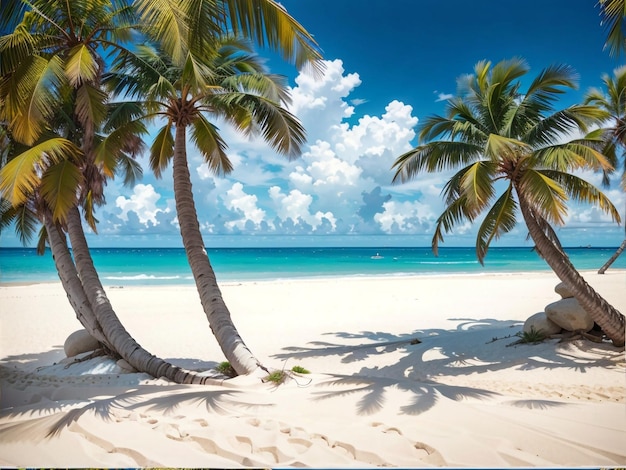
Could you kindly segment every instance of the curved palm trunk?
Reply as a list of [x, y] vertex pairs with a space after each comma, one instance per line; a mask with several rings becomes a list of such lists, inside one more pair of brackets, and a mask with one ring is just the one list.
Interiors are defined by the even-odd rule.
[[626, 239], [624, 239], [620, 246], [607, 262], [598, 270], [598, 274], [604, 274], [609, 267], [610, 267], [626, 248]]
[[527, 202], [520, 196], [520, 208], [531, 237], [535, 243], [538, 251], [562, 282], [567, 285], [578, 302], [611, 340], [615, 346], [624, 346], [626, 337], [625, 317], [602, 297], [588, 284], [571, 263], [566, 255], [554, 245], [552, 241], [547, 237], [539, 224]]
[[102, 328], [103, 333], [116, 352], [138, 371], [147, 373], [155, 377], [165, 377], [177, 383], [185, 384], [192, 383], [196, 384], [215, 383], [220, 383], [210, 378], [199, 376], [190, 371], [184, 370], [150, 354], [137, 343], [128, 333], [118, 318], [112, 307], [100, 282], [88, 249], [78, 208], [74, 208], [69, 213], [67, 223], [69, 236], [74, 254], [75, 264], [86, 295], [89, 300], [95, 316]]
[[173, 167], [174, 188], [176, 207], [183, 243], [191, 270], [195, 281], [202, 305], [212, 331], [229, 363], [239, 375], [252, 373], [263, 367], [244, 343], [232, 321], [230, 313], [224, 301], [206, 251], [200, 229], [194, 202], [191, 182], [186, 153], [186, 133], [184, 125], [176, 126], [175, 145]]
[[50, 217], [45, 216], [44, 221], [53, 258], [58, 275], [69, 301], [73, 308], [80, 323], [89, 333], [92, 337], [109, 349], [113, 350], [112, 346], [105, 337], [101, 327], [94, 314], [84, 291], [66, 242], [65, 236], [60, 231], [56, 224], [52, 222]]

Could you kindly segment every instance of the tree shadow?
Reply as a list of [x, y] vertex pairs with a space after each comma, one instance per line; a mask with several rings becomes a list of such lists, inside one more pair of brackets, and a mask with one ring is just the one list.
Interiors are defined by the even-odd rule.
[[[131, 411], [140, 408], [165, 414], [172, 413], [184, 403], [204, 407], [210, 413], [224, 413], [233, 408], [246, 409], [271, 405], [250, 403], [236, 399], [241, 392], [231, 389], [226, 383], [223, 390], [211, 390], [201, 386], [178, 385], [169, 382], [152, 384], [145, 382], [154, 379], [146, 374], [124, 372], [116, 365], [116, 361], [106, 356], [100, 356], [84, 362], [66, 362], [62, 347], [55, 351], [10, 356], [0, 359], [0, 417], [16, 420], [0, 424], [0, 440], [15, 441], [50, 438], [56, 436], [86, 413], [92, 413], [103, 421], [113, 421], [122, 410]], [[180, 367], [198, 372], [212, 370], [219, 364], [214, 361], [203, 361], [187, 358], [172, 358], [167, 361]], [[52, 356], [61, 358], [55, 362], [45, 362]], [[215, 379], [227, 379], [216, 372]]]
[[[410, 394], [410, 402], [400, 408], [402, 413], [418, 414], [432, 408], [441, 397], [457, 401], [468, 399], [484, 399], [500, 395], [490, 390], [445, 384], [445, 377], [460, 377], [514, 368], [518, 370], [546, 369], [551, 370], [564, 368], [584, 373], [593, 368], [615, 368], [623, 358], [623, 353], [607, 343], [565, 343], [557, 344], [559, 340], [548, 340], [538, 344], [515, 344], [522, 326], [521, 322], [508, 320], [456, 318], [459, 323], [454, 329], [424, 329], [398, 335], [382, 332], [367, 331], [356, 333], [342, 331], [326, 334], [345, 341], [313, 342], [307, 347], [288, 347], [273, 357], [285, 360], [336, 356], [342, 364], [365, 363], [351, 375], [337, 375], [330, 371], [331, 378], [319, 386], [341, 386], [343, 390], [317, 393], [317, 399], [321, 400], [358, 393], [363, 395], [357, 403], [357, 413], [366, 415], [381, 410], [386, 400], [386, 390], [397, 389]], [[544, 400], [517, 400], [512, 406], [542, 410], [554, 406], [564, 406], [563, 403]], [[367, 361], [395, 351], [399, 358], [394, 363], [380, 367], [364, 365]]]
[[483, 399], [495, 397], [500, 394], [486, 390], [469, 387], [454, 386], [437, 383], [433, 381], [415, 381], [403, 379], [357, 375], [349, 376], [333, 375], [331, 379], [321, 382], [318, 386], [330, 387], [334, 386], [351, 387], [338, 391], [317, 392], [315, 400], [325, 400], [338, 397], [359, 394], [363, 395], [356, 404], [358, 415], [371, 415], [380, 411], [387, 405], [386, 392], [393, 388], [410, 394], [411, 398], [409, 403], [400, 407], [401, 414], [418, 415], [434, 407], [438, 401], [442, 397], [457, 401], [465, 399]]
[[[164, 415], [173, 415], [182, 405], [187, 404], [205, 408], [208, 413], [226, 414], [232, 410], [247, 411], [275, 405], [268, 403], [249, 403], [236, 398], [245, 391], [228, 389], [220, 390], [209, 390], [199, 386], [177, 385], [168, 385], [166, 392], [161, 384], [129, 389], [122, 393], [114, 392], [115, 396], [97, 399], [87, 404], [65, 411], [59, 405], [49, 409], [55, 414], [0, 425], [0, 438], [5, 442], [33, 441], [54, 438], [84, 415], [90, 412], [104, 422], [111, 422], [118, 419], [121, 413], [125, 415], [135, 410], [143, 410]], [[3, 413], [3, 417], [14, 417], [21, 418], [30, 413], [30, 411], [14, 411]]]

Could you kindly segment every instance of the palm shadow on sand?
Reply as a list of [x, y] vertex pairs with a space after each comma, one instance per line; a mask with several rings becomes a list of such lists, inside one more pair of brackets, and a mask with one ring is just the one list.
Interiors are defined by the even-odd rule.
[[[430, 410], [441, 398], [459, 401], [469, 399], [482, 400], [499, 396], [496, 392], [479, 388], [445, 384], [445, 377], [459, 377], [514, 368], [520, 370], [568, 368], [586, 373], [588, 369], [616, 367], [622, 353], [608, 344], [592, 344], [592, 348], [602, 352], [597, 357], [581, 354], [580, 346], [575, 343], [558, 344], [556, 339], [537, 344], [514, 344], [518, 338], [516, 334], [521, 330], [522, 322], [490, 319], [452, 319], [459, 322], [454, 330], [435, 329], [417, 330], [407, 334], [396, 335], [384, 332], [367, 331], [358, 333], [342, 332], [326, 333], [337, 338], [335, 342], [312, 342], [309, 347], [288, 347], [274, 357], [281, 360], [326, 357], [337, 357], [342, 364], [364, 364], [351, 375], [341, 375], [328, 371], [317, 371], [331, 376], [317, 386], [337, 389], [317, 393], [317, 401], [354, 394], [362, 395], [357, 404], [357, 413], [367, 416], [381, 410], [388, 402], [387, 393], [394, 389], [408, 393], [408, 402], [400, 407], [400, 413], [414, 415]], [[511, 400], [509, 404], [516, 407], [540, 410], [567, 404], [558, 400]], [[399, 353], [397, 362], [381, 367], [367, 367], [368, 360], [390, 353]]]
[[[174, 415], [182, 405], [194, 405], [200, 409], [205, 408], [207, 413], [225, 414], [233, 411], [243, 412], [268, 406], [272, 403], [249, 403], [238, 398], [243, 391], [230, 388], [225, 380], [223, 390], [210, 390], [200, 386], [191, 386], [166, 383], [153, 385], [143, 383], [149, 376], [134, 373], [124, 374], [71, 375], [54, 382], [47, 382], [46, 390], [34, 395], [31, 403], [15, 404], [0, 411], [0, 418], [16, 418], [16, 422], [0, 423], [0, 439], [9, 442], [29, 441], [57, 437], [63, 430], [69, 428], [84, 415], [91, 414], [104, 422], [113, 422], [121, 416], [138, 410], [142, 413], [154, 412], [163, 415]], [[7, 357], [0, 366], [0, 384], [6, 382], [9, 387], [4, 388], [3, 393], [12, 387], [14, 395], [23, 387], [28, 387], [29, 383], [40, 383], [55, 377], [45, 375], [45, 366], [33, 372], [20, 372], [14, 365], [22, 360], [34, 361], [33, 364], [41, 362], [37, 354]], [[199, 362], [191, 359], [177, 359], [177, 363], [191, 364]], [[65, 404], [68, 400], [79, 404], [69, 409]], [[214, 367], [217, 363], [201, 362], [206, 366]], [[114, 383], [106, 383], [111, 376]], [[42, 353], [46, 358], [48, 353]]]

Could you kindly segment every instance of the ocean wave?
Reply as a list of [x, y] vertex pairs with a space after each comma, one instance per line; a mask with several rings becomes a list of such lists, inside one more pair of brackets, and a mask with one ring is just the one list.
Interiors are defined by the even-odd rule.
[[178, 275], [172, 276], [159, 276], [144, 274], [137, 274], [139, 275], [117, 276], [103, 276], [104, 279], [109, 280], [125, 280], [129, 281], [138, 280], [170, 280], [181, 279], [185, 279], [188, 277]]
[[455, 265], [474, 264], [478, 264], [478, 260], [471, 260], [469, 261], [420, 261], [414, 264], [440, 265]]

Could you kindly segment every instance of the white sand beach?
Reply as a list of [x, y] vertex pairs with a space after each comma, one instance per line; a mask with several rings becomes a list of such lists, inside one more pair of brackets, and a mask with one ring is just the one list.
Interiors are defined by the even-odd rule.
[[[0, 465], [11, 467], [390, 467], [626, 466], [626, 362], [623, 348], [584, 340], [513, 345], [525, 319], [561, 297], [553, 291], [559, 280], [551, 273], [327, 279], [223, 283], [223, 293], [237, 327], [250, 349], [269, 367], [282, 370], [298, 365], [312, 371], [277, 386], [254, 377], [240, 377], [209, 386], [178, 385], [137, 373], [126, 373], [104, 356], [68, 366], [63, 349], [65, 338], [80, 327], [59, 283], [0, 287]], [[117, 287], [106, 290], [114, 307], [130, 334], [147, 350], [187, 369], [208, 370], [224, 359], [212, 335], [193, 286], [169, 287]], [[584, 272], [587, 281], [622, 312], [626, 312], [626, 271], [610, 270], [604, 275]]]

